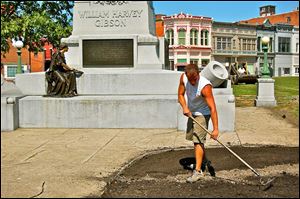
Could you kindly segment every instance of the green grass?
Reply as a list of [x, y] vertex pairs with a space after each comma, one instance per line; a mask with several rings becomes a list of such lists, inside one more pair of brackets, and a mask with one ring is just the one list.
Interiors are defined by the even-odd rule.
[[[299, 119], [299, 77], [274, 77], [275, 83], [274, 88], [275, 98], [278, 106], [271, 108], [281, 116], [285, 115], [291, 122], [298, 125]], [[236, 98], [236, 107], [249, 107], [254, 106], [254, 102], [256, 97], [257, 84], [253, 85], [254, 84], [241, 84], [237, 85], [233, 85], [233, 92]]]

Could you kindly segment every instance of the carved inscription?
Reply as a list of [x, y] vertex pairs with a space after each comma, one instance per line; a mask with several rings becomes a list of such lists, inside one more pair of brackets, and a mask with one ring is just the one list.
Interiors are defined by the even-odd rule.
[[[103, 27], [108, 28], [117, 27], [121, 28], [126, 27], [129, 22], [130, 24], [130, 20], [140, 18], [142, 17], [143, 10], [141, 9], [111, 9], [103, 10], [103, 6], [106, 5], [119, 5], [118, 8], [121, 8], [121, 5], [129, 3], [125, 1], [97, 1], [92, 4], [90, 4], [90, 9], [88, 10], [84, 10], [78, 11], [79, 18], [82, 20], [91, 19], [95, 19], [94, 24], [96, 27], [103, 28]], [[98, 6], [99, 6], [101, 5], [100, 9], [97, 10]]]
[[97, 4], [99, 4], [104, 6], [105, 5], [119, 5], [126, 4], [129, 2], [127, 1], [96, 1], [92, 3]]

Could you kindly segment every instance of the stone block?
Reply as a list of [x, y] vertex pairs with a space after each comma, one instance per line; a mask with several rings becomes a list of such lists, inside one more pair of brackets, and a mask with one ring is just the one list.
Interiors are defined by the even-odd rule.
[[13, 131], [19, 127], [19, 111], [18, 102], [21, 97], [15, 96], [4, 96], [6, 97], [1, 96], [1, 132], [4, 131]]
[[123, 95], [121, 96], [81, 96], [70, 98], [47, 98], [39, 96], [28, 96], [23, 98], [19, 101], [20, 113], [20, 127], [23, 128], [177, 128], [177, 114], [178, 110], [177, 95]]
[[257, 88], [257, 96], [255, 100], [255, 105], [258, 107], [271, 107], [276, 106], [277, 103], [275, 98], [274, 91], [274, 86], [275, 80], [274, 80], [270, 78], [260, 78], [258, 79]]
[[[177, 95], [178, 84], [181, 72], [162, 70], [146, 70], [114, 69], [116, 70], [108, 69], [83, 69], [84, 73], [79, 79], [76, 79], [77, 83], [78, 95], [150, 95]], [[45, 72], [40, 72], [38, 73], [32, 73], [17, 75], [16, 80], [16, 84], [21, 91], [26, 95], [45, 95], [47, 86], [46, 87]]]

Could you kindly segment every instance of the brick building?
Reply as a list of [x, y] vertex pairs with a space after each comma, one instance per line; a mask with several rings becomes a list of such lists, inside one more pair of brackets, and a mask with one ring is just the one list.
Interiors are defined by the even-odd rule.
[[[38, 72], [43, 71], [44, 67], [44, 55], [43, 53], [39, 53], [35, 54], [31, 52], [31, 54], [24, 46], [21, 50], [21, 60], [22, 68], [23, 72]], [[14, 79], [17, 67], [18, 60], [17, 49], [13, 46], [11, 42], [9, 43], [10, 47], [9, 52], [5, 54], [1, 58], [1, 63], [3, 63], [4, 67], [4, 76], [9, 79]]]
[[[51, 61], [51, 56], [53, 52], [53, 48], [52, 45], [47, 42], [45, 42], [44, 48], [44, 52], [40, 52], [36, 53], [27, 51], [29, 50], [25, 47], [24, 46], [21, 50], [21, 58], [22, 68], [23, 72], [40, 72], [45, 71], [45, 65], [50, 64], [49, 61]], [[13, 46], [11, 42], [9, 42], [10, 47], [9, 52], [1, 56], [1, 63], [3, 63], [4, 67], [4, 74], [5, 78], [12, 79], [16, 78], [15, 77], [17, 66], [18, 60], [17, 49]], [[2, 51], [1, 54], [2, 55]]]

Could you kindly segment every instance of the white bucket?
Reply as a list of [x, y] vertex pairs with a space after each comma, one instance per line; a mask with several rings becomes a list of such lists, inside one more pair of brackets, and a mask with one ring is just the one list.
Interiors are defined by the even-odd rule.
[[228, 77], [228, 72], [224, 65], [216, 61], [212, 61], [201, 71], [200, 75], [206, 78], [211, 82], [213, 87], [217, 87], [221, 85]]

